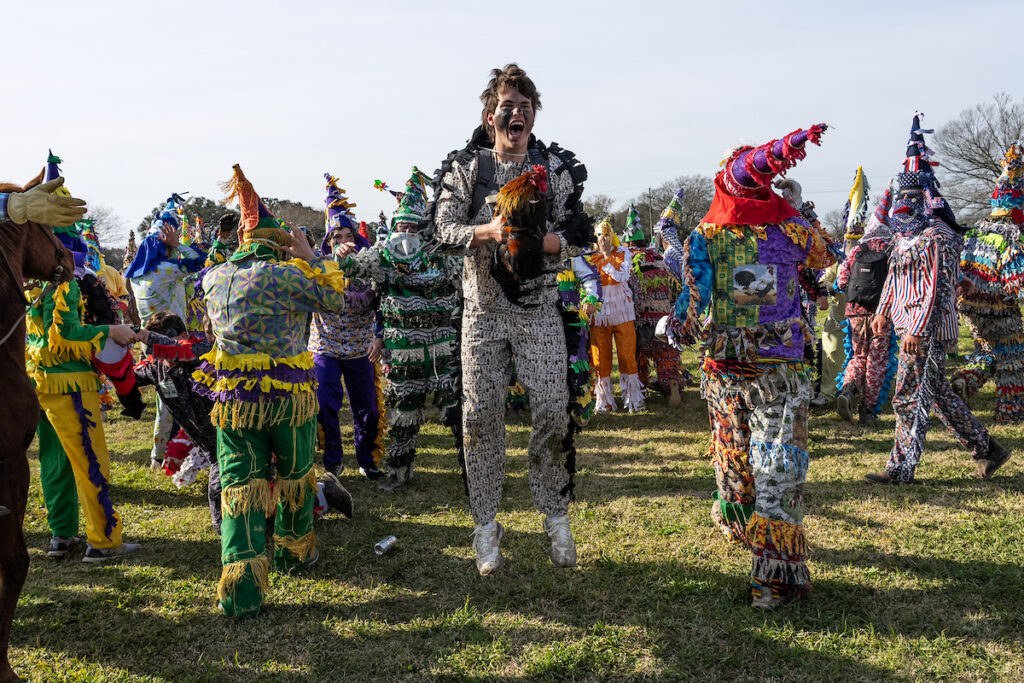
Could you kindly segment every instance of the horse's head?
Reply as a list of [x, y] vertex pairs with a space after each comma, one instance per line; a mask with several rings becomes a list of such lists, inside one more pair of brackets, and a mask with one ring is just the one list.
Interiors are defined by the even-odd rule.
[[[29, 222], [20, 225], [9, 222], [3, 226], [5, 249], [10, 249], [6, 255], [13, 267], [20, 263], [22, 277], [26, 279], [57, 280], [65, 283], [73, 278], [75, 266], [71, 252], [63, 246], [53, 233], [49, 226]], [[43, 172], [23, 186], [0, 183], [0, 192], [20, 192], [28, 190], [42, 182]]]

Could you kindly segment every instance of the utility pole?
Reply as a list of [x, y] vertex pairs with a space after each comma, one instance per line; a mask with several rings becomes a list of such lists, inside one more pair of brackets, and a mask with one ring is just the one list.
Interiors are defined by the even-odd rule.
[[653, 220], [653, 205], [652, 190], [649, 186], [648, 191], [649, 220], [649, 229], [653, 232], [654, 225]]

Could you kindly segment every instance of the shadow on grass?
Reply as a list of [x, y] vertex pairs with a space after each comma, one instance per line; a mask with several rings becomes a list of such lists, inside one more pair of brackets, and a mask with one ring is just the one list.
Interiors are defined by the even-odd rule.
[[[503, 663], [531, 652], [524, 665], [525, 677], [552, 680], [631, 676], [631, 657], [642, 656], [660, 663], [663, 677], [761, 678], [787, 675], [790, 666], [799, 666], [804, 675], [845, 679], [877, 679], [888, 675], [885, 669], [836, 653], [812, 651], [790, 641], [784, 634], [802, 628], [842, 629], [846, 619], [829, 601], [853, 589], [845, 585], [828, 586], [807, 601], [768, 615], [747, 608], [745, 579], [678, 560], [630, 562], [584, 556], [580, 570], [556, 570], [546, 560], [543, 534], [509, 532], [503, 544], [507, 565], [498, 576], [478, 577], [467, 549], [467, 528], [376, 520], [359, 529], [328, 527], [321, 536], [322, 562], [300, 577], [275, 577], [267, 608], [257, 620], [233, 621], [196, 605], [210, 605], [218, 568], [214, 561], [200, 567], [195, 559], [209, 544], [182, 543], [175, 553], [143, 551], [123, 563], [101, 568], [61, 565], [58, 571], [35, 573], [18, 614], [13, 643], [16, 647], [54, 649], [72, 658], [160, 678], [246, 680], [257, 678], [336, 680], [366, 672], [367, 661], [381, 679], [468, 674], [503, 680], [500, 668], [489, 670], [480, 655], [498, 647]], [[368, 541], [381, 533], [383, 524], [405, 543], [380, 559], [371, 554]], [[184, 586], [170, 594], [155, 590], [154, 582], [173, 581], [176, 574]], [[63, 632], [86, 628], [93, 638], [67, 640]], [[301, 674], [272, 668], [281, 659], [302, 668]], [[354, 537], [344, 547], [331, 542], [340, 536]], [[347, 598], [333, 594], [341, 585]], [[173, 569], [171, 578], [159, 569]]]

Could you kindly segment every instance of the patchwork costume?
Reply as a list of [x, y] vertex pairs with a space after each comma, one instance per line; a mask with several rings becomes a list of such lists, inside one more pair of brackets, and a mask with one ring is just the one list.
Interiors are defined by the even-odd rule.
[[[187, 321], [189, 315], [188, 298], [185, 281], [186, 276], [201, 269], [206, 256], [188, 245], [180, 245], [176, 250], [169, 249], [159, 238], [161, 229], [166, 226], [176, 231], [180, 229], [185, 201], [181, 195], [175, 193], [168, 198], [164, 208], [153, 221], [147, 235], [143, 238], [133, 259], [123, 275], [131, 284], [139, 316], [143, 324], [157, 311], [168, 311]], [[158, 467], [165, 455], [167, 444], [172, 435], [173, 421], [169, 412], [157, 398], [151, 463]]]
[[[353, 420], [355, 454], [358, 465], [364, 472], [376, 471], [384, 456], [383, 396], [379, 389], [379, 371], [368, 355], [375, 336], [377, 298], [372, 288], [372, 281], [351, 279], [346, 288], [346, 307], [342, 313], [313, 313], [308, 347], [313, 356], [319, 406], [318, 420], [324, 436], [324, 468], [335, 474], [341, 471], [343, 454], [339, 420], [339, 412], [347, 389]], [[329, 244], [332, 234], [344, 228], [352, 230], [358, 251], [369, 248], [369, 241], [357, 232], [357, 224], [349, 210], [356, 205], [348, 202], [333, 176], [326, 174], [327, 190], [325, 217], [326, 233], [320, 248], [322, 254], [329, 255]]]
[[644, 408], [644, 390], [637, 374], [635, 311], [630, 281], [633, 274], [632, 252], [621, 244], [612, 229], [612, 216], [607, 216], [595, 231], [613, 243], [608, 256], [597, 250], [583, 257], [599, 272], [602, 288], [601, 309], [594, 315], [590, 328], [590, 346], [591, 356], [596, 372], [596, 412], [617, 411], [611, 380], [613, 338], [617, 352], [623, 407], [632, 413]]
[[[1005, 461], [984, 427], [952, 389], [945, 375], [946, 351], [956, 342], [958, 335], [955, 289], [960, 276], [960, 255], [964, 240], [954, 230], [955, 218], [938, 191], [938, 184], [931, 170], [931, 151], [925, 143], [919, 117], [914, 116], [903, 172], [895, 176], [889, 221], [895, 235], [888, 273], [876, 314], [891, 320], [897, 334], [902, 338], [912, 335], [921, 338], [921, 354], [913, 355], [901, 349], [892, 404], [896, 415], [896, 433], [886, 472], [888, 480], [897, 483], [911, 483], [923, 451], [931, 410], [971, 452], [981, 473], [987, 469], [987, 462], [994, 457]], [[882, 475], [868, 475], [870, 481], [886, 480]]]
[[[550, 519], [566, 523], [575, 466], [573, 436], [579, 423], [569, 420], [570, 406], [586, 400], [586, 395], [570, 404], [570, 378], [573, 368], [566, 355], [578, 358], [578, 316], [560, 307], [558, 276], [567, 260], [593, 241], [593, 228], [579, 202], [587, 172], [571, 154], [555, 145], [548, 147], [531, 137], [526, 159], [506, 162], [493, 154], [482, 126], [476, 130], [467, 149], [452, 153], [443, 165], [436, 205], [436, 240], [446, 246], [467, 249], [462, 279], [464, 305], [461, 336], [466, 471], [470, 505], [478, 533], [500, 541], [501, 530], [495, 521], [501, 497], [507, 453], [503, 410], [513, 359], [517, 378], [528, 393], [533, 424], [528, 449], [529, 483], [535, 506]], [[496, 206], [506, 220], [510, 243], [499, 245], [493, 241], [472, 247], [476, 227], [491, 222], [494, 210], [484, 199], [502, 187]], [[557, 235], [561, 246], [560, 254], [538, 253], [545, 233]], [[478, 569], [485, 573], [493, 569], [481, 565], [478, 552]]]
[[[755, 606], [772, 607], [805, 594], [811, 587], [805, 559], [807, 546], [804, 533], [802, 489], [808, 467], [807, 418], [811, 387], [811, 369], [803, 357], [808, 328], [802, 317], [798, 268], [821, 268], [827, 249], [819, 234], [783, 198], [771, 191], [771, 179], [805, 157], [807, 140], [817, 145], [826, 125], [820, 124], [755, 148], [747, 146], [735, 149], [715, 178], [715, 194], [710, 210], [683, 246], [683, 285], [668, 332], [677, 347], [701, 339], [704, 350], [702, 396], [707, 400], [712, 432], [711, 451], [718, 485], [711, 517], [730, 540], [753, 548], [750, 592]], [[708, 308], [711, 316], [702, 328], [703, 314]]]
[[[640, 383], [647, 388], [655, 388], [665, 394], [669, 394], [674, 386], [678, 390], [690, 383], [682, 371], [679, 351], [656, 335], [657, 324], [670, 314], [680, 291], [680, 281], [669, 269], [657, 247], [652, 244], [649, 248], [636, 250], [632, 258], [633, 276], [630, 283], [632, 289], [636, 315], [637, 359], [637, 372]], [[656, 380], [651, 380], [650, 367], [653, 363]]]
[[843, 324], [845, 360], [842, 369], [836, 379], [837, 407], [840, 416], [851, 422], [857, 414], [862, 424], [873, 424], [891, 397], [897, 366], [898, 341], [889, 322], [881, 335], [875, 335], [871, 325], [887, 272], [893, 237], [888, 221], [887, 213], [891, 203], [891, 187], [886, 188], [875, 214], [868, 220], [868, 185], [859, 167], [844, 213], [846, 257], [840, 265], [835, 285], [838, 298], [845, 303]]
[[[225, 263], [208, 270], [202, 281], [207, 312], [217, 341], [194, 374], [198, 389], [215, 401], [211, 419], [217, 427], [217, 453], [222, 491], [222, 573], [217, 596], [226, 615], [256, 616], [268, 586], [269, 563], [265, 552], [266, 518], [276, 507], [274, 564], [277, 570], [289, 572], [307, 567], [318, 559], [313, 528], [313, 504], [317, 488], [313, 464], [317, 406], [312, 358], [306, 348], [306, 318], [310, 312], [339, 312], [345, 308], [344, 277], [332, 261], [284, 259], [282, 247], [292, 240], [266, 208], [238, 166], [226, 187], [229, 201], [237, 197], [241, 210], [238, 251]], [[272, 454], [276, 457], [276, 479], [272, 490], [268, 477]]]
[[1004, 156], [1001, 173], [991, 200], [992, 209], [990, 217], [981, 221], [967, 233], [961, 263], [964, 283], [959, 300], [960, 312], [965, 315], [974, 340], [975, 350], [968, 358], [966, 366], [954, 373], [951, 382], [963, 397], [971, 397], [990, 379], [996, 384], [996, 400], [993, 416], [996, 423], [1012, 423], [1024, 420], [1024, 328], [1021, 317], [1020, 298], [1024, 293], [1024, 246], [1021, 239], [1021, 230], [1024, 225], [1024, 147], [1018, 143], [1011, 146]]
[[451, 254], [426, 252], [416, 232], [401, 232], [394, 229], [400, 224], [421, 225], [426, 211], [425, 178], [414, 166], [398, 209], [392, 220], [392, 231], [382, 243], [340, 260], [339, 264], [348, 276], [371, 280], [377, 288], [385, 351], [383, 366], [387, 382], [383, 390], [388, 438], [386, 461], [389, 479], [383, 486], [389, 490], [406, 484], [412, 475], [417, 443], [428, 395], [432, 393], [443, 423], [452, 430], [457, 449], [461, 450], [461, 422], [456, 331], [452, 317], [459, 304], [458, 277], [461, 260]]

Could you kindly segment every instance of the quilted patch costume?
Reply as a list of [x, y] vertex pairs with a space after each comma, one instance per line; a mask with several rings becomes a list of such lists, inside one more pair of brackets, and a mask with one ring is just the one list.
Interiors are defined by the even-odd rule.
[[[674, 304], [680, 292], [680, 280], [667, 263], [665, 256], [659, 250], [657, 245], [667, 230], [673, 231], [680, 216], [678, 210], [682, 188], [662, 213], [654, 232], [654, 239], [648, 248], [637, 250], [633, 256], [633, 276], [631, 280], [636, 314], [637, 354], [637, 372], [641, 384], [678, 398], [678, 391], [689, 383], [689, 373], [682, 370], [679, 351], [655, 334], [658, 323], [671, 314]], [[651, 380], [650, 367], [653, 363], [655, 370], [655, 379]]]
[[[193, 375], [198, 389], [215, 401], [211, 418], [218, 430], [217, 452], [222, 492], [222, 573], [217, 596], [226, 615], [251, 616], [258, 614], [268, 583], [269, 562], [265, 552], [266, 517], [276, 509], [274, 563], [276, 570], [289, 572], [305, 568], [318, 558], [312, 523], [316, 481], [313, 464], [317, 406], [312, 358], [305, 345], [306, 319], [310, 312], [339, 312], [345, 308], [344, 277], [332, 261], [287, 259], [282, 248], [292, 240], [265, 206], [237, 164], [232, 178], [225, 186], [229, 202], [236, 197], [241, 209], [238, 250], [223, 264], [209, 269], [202, 281], [206, 309], [217, 341]], [[273, 489], [267, 479], [273, 453], [276, 458], [276, 478]]]
[[458, 382], [457, 335], [452, 314], [458, 308], [461, 259], [450, 254], [429, 252], [422, 248], [418, 233], [426, 211], [426, 179], [414, 166], [392, 221], [392, 230], [384, 242], [338, 261], [346, 274], [372, 281], [377, 287], [385, 350], [383, 365], [387, 382], [383, 390], [388, 438], [386, 461], [389, 476], [384, 488], [396, 488], [408, 482], [412, 475], [418, 437], [428, 396], [432, 393], [443, 423], [450, 428], [461, 454], [461, 417]]
[[[887, 261], [893, 242], [893, 235], [888, 223], [887, 213], [891, 203], [891, 188], [887, 187], [873, 216], [868, 218], [867, 184], [862, 171], [859, 167], [845, 213], [845, 258], [840, 266], [836, 280], [839, 300], [845, 303], [843, 328], [844, 336], [844, 364], [836, 379], [837, 404], [840, 415], [851, 422], [855, 414], [863, 424], [872, 424], [891, 397], [896, 372], [898, 341], [889, 323], [882, 334], [875, 334], [871, 327], [871, 322], [876, 306], [847, 300], [854, 268], [866, 269], [868, 254], [876, 260]], [[860, 292], [851, 292], [855, 299]]]
[[[206, 256], [190, 246], [181, 244], [177, 249], [171, 249], [158, 238], [162, 229], [170, 228], [176, 231], [180, 230], [185, 201], [181, 195], [174, 193], [167, 200], [165, 206], [152, 221], [149, 231], [140, 243], [131, 263], [123, 275], [130, 281], [140, 318], [143, 324], [157, 311], [170, 311], [184, 320], [189, 319], [188, 295], [186, 291], [186, 276], [201, 269]], [[158, 467], [163, 460], [171, 433], [173, 418], [157, 397], [151, 464]]]
[[[676, 346], [702, 340], [704, 350], [702, 396], [707, 400], [712, 431], [711, 451], [718, 485], [711, 517], [730, 540], [749, 546], [753, 552], [750, 588], [754, 606], [771, 607], [805, 594], [810, 588], [803, 520], [802, 488], [808, 467], [807, 418], [812, 376], [803, 354], [808, 329], [802, 317], [798, 268], [821, 268], [827, 248], [820, 236], [782, 197], [771, 191], [772, 177], [783, 174], [806, 156], [806, 142], [818, 144], [826, 125], [819, 124], [757, 147], [744, 146], [733, 151], [715, 177], [715, 195], [708, 213], [683, 245], [683, 284], [668, 331]], [[706, 309], [711, 314], [702, 326]]]
[[964, 281], [959, 300], [960, 311], [965, 315], [976, 346], [964, 368], [954, 373], [951, 381], [964, 397], [971, 397], [990, 379], [996, 384], [995, 423], [1010, 423], [1024, 421], [1024, 328], [1021, 317], [1020, 297], [1024, 295], [1024, 246], [1020, 232], [1024, 224], [1024, 145], [1018, 142], [1008, 149], [1002, 162], [1002, 171], [991, 198], [992, 214], [967, 233], [961, 263]]
[[[341, 313], [313, 313], [308, 347], [313, 356], [319, 406], [318, 420], [324, 436], [324, 468], [336, 474], [341, 470], [343, 454], [339, 420], [339, 413], [346, 390], [353, 418], [354, 443], [356, 460], [364, 471], [376, 471], [384, 456], [383, 393], [380, 389], [381, 371], [368, 357], [375, 335], [377, 300], [372, 280], [349, 280], [346, 290], [347, 306]], [[326, 173], [325, 221], [326, 233], [320, 248], [322, 254], [329, 256], [332, 235], [346, 228], [353, 234], [357, 251], [369, 248], [369, 241], [357, 231], [358, 225], [351, 213], [354, 204], [348, 201], [336, 178]]]
[[955, 288], [960, 276], [960, 256], [963, 243], [951, 210], [938, 191], [938, 183], [932, 171], [931, 151], [926, 145], [919, 117], [915, 114], [902, 172], [895, 176], [888, 219], [895, 236], [887, 277], [876, 314], [891, 320], [897, 334], [905, 341], [910, 337], [919, 338], [920, 354], [900, 349], [893, 403], [896, 419], [896, 432], [885, 475], [867, 474], [868, 481], [912, 482], [923, 452], [931, 410], [972, 454], [980, 474], [985, 474], [993, 457], [1001, 465], [1009, 455], [995, 442], [959, 396], [954, 393], [945, 375], [946, 350], [957, 341], [958, 331]]

